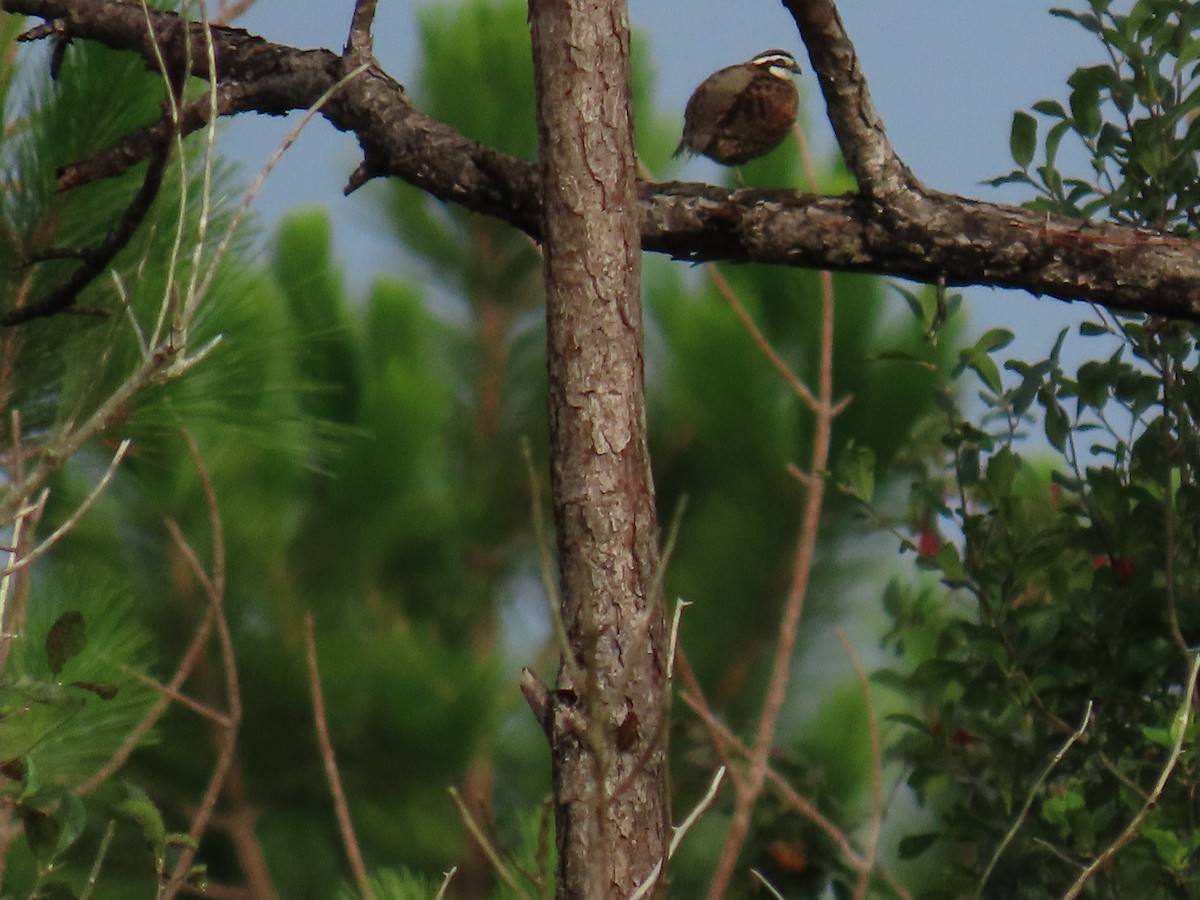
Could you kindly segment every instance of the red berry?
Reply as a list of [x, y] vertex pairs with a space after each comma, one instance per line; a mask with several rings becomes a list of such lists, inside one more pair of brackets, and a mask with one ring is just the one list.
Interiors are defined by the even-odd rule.
[[941, 547], [943, 542], [941, 536], [934, 531], [922, 530], [918, 536], [917, 545], [918, 555], [925, 557], [931, 557], [937, 554]]

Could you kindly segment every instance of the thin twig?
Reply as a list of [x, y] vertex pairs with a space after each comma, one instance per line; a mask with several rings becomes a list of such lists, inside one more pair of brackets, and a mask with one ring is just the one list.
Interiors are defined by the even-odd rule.
[[679, 629], [683, 610], [692, 603], [681, 598], [677, 600], [673, 615], [669, 643], [666, 679], [669, 686], [673, 679], [675, 657], [678, 644]]
[[221, 0], [217, 10], [212, 19], [215, 24], [226, 25], [243, 15], [255, 4], [258, 0], [237, 0], [237, 2], [229, 3], [225, 0]]
[[499, 878], [522, 900], [532, 900], [514, 873], [510, 869], [474, 818], [456, 788], [450, 786], [449, 793], [466, 827], [495, 870]]
[[457, 871], [458, 866], [454, 866], [444, 873], [444, 877], [437, 893], [433, 900], [443, 900], [450, 883]]
[[[237, 736], [242, 717], [242, 705], [235, 653], [224, 606], [226, 563], [224, 533], [215, 491], [210, 474], [194, 437], [184, 429], [183, 434], [196, 472], [208, 516], [212, 543], [212, 567], [207, 582], [210, 586], [209, 596], [225, 679], [225, 700], [228, 710], [229, 725], [220, 729], [216, 739], [217, 755], [209, 781], [188, 829], [191, 844], [183, 848], [162, 893], [163, 900], [171, 900], [186, 881], [201, 838], [206, 830], [234, 759]], [[191, 551], [190, 545], [185, 545], [186, 550]]]
[[[768, 686], [759, 718], [745, 783], [737, 786], [734, 813], [709, 891], [709, 900], [718, 900], [724, 895], [749, 832], [753, 810], [770, 767], [768, 763], [776, 726], [785, 699], [800, 619], [814, 562], [825, 486], [820, 474], [827, 470], [831, 445], [833, 419], [846, 403], [833, 404], [834, 294], [831, 273], [823, 270], [820, 274], [821, 318], [817, 391], [815, 396], [784, 367], [779, 372], [811, 409], [815, 418], [810, 477], [805, 480], [806, 493], [797, 545], [793, 559], [792, 576], [776, 643]], [[800, 148], [806, 175], [813, 190], [816, 184], [815, 170], [801, 129], [794, 129]]]
[[188, 647], [185, 651], [171, 680], [164, 685], [157, 686], [160, 691], [160, 696], [135, 727], [129, 731], [121, 745], [106, 762], [89, 778], [74, 789], [75, 795], [84, 796], [92, 792], [122, 767], [128, 758], [170, 706], [171, 702], [181, 696], [180, 688], [191, 674], [201, 657], [215, 618], [215, 611], [210, 604], [195, 631]]
[[[866, 864], [864, 858], [853, 846], [844, 832], [833, 822], [825, 816], [810, 802], [801, 796], [780, 776], [771, 768], [767, 777], [776, 785], [792, 807], [805, 818], [827, 835], [838, 847], [845, 859], [857, 872]], [[683, 702], [695, 711], [708, 728], [720, 736], [720, 744], [730, 748], [749, 760], [752, 751], [712, 714], [705, 703], [688, 690], [680, 695]]]
[[[15, 571], [23, 554], [23, 549], [42, 514], [49, 496], [49, 489], [44, 489], [34, 505], [18, 509], [12, 519], [11, 547], [8, 552], [12, 561], [6, 569]], [[9, 610], [9, 598], [16, 580], [9, 575], [0, 576], [0, 639], [6, 647], [8, 639], [21, 633], [24, 626], [24, 616], [21, 604], [14, 604], [13, 611]], [[6, 653], [0, 659], [4, 659]]]
[[[862, 855], [856, 851], [846, 835], [838, 826], [826, 817], [809, 801], [800, 795], [792, 785], [772, 767], [767, 770], [767, 778], [785, 802], [800, 815], [823, 831], [838, 847], [849, 864], [860, 872], [866, 863]], [[748, 758], [751, 751], [729, 729], [714, 718], [707, 723], [741, 755]], [[877, 873], [901, 900], [913, 900], [910, 892], [888, 870], [880, 868]], [[703, 716], [701, 704], [696, 704], [695, 697], [684, 694], [682, 700]]]
[[[705, 794], [680, 825], [673, 828], [672, 836], [666, 858], [671, 859], [687, 833], [704, 812], [712, 805], [727, 770], [722, 765], [715, 773]], [[659, 860], [647, 876], [630, 896], [628, 900], [640, 900], [652, 891], [658, 883], [658, 877], [664, 861]]]
[[1074, 883], [1063, 896], [1063, 900], [1074, 900], [1099, 869], [1106, 865], [1136, 836], [1138, 829], [1156, 805], [1181, 755], [1192, 713], [1192, 706], [1196, 691], [1197, 677], [1200, 672], [1200, 653], [1193, 652], [1184, 695], [1177, 710], [1172, 728], [1175, 733], [1172, 749], [1148, 798], [1118, 837], [1089, 864], [1085, 868]]
[[983, 891], [990, 876], [1002, 855], [1015, 836], [1036, 799], [1042, 785], [1053, 770], [1058, 766], [1074, 744], [1083, 737], [1091, 720], [1093, 703], [1090, 699], [1086, 706], [1084, 716], [1078, 728], [1071, 734], [1057, 751], [1032, 785], [1021, 808], [1015, 817], [1010, 828], [995, 850], [981, 878], [976, 892], [977, 896], [983, 896]]
[[861, 691], [867, 718], [871, 757], [871, 779], [872, 801], [871, 819], [863, 855], [864, 865], [859, 871], [854, 893], [855, 900], [865, 900], [870, 889], [872, 872], [877, 851], [883, 816], [882, 753], [878, 720], [867, 675], [843, 629], [838, 627], [835, 631], [849, 658]]
[[775, 900], [787, 900], [769, 881], [756, 867], [750, 870], [752, 876], [768, 891]]
[[683, 838], [704, 812], [710, 807], [714, 800], [727, 771], [725, 767], [721, 765], [716, 772], [705, 794], [681, 824], [674, 829], [669, 850], [669, 856], [673, 857]]
[[742, 774], [739, 766], [734, 765], [733, 758], [726, 736], [734, 737], [719, 721], [708, 705], [698, 680], [687, 659], [686, 653], [681, 648], [677, 655], [677, 665], [686, 689], [680, 694], [680, 698], [698, 714], [708, 733], [710, 743], [734, 784], [735, 792], [740, 790]]
[[748, 333], [755, 345], [785, 381], [796, 395], [800, 397], [809, 408], [815, 411], [818, 405], [817, 398], [774, 349], [747, 311], [715, 264], [707, 264], [705, 269], [722, 297]]
[[[214, 48], [206, 8], [202, 6], [202, 17], [206, 39], [204, 45], [210, 88], [207, 92], [208, 126], [205, 130], [201, 186], [194, 247], [191, 259], [189, 276], [180, 315], [175, 327], [181, 332], [180, 342], [187, 344], [187, 328], [195, 316], [204, 295], [198, 292], [201, 272], [209, 271], [203, 260], [213, 210], [212, 189], [214, 168], [217, 157], [216, 138], [216, 124], [219, 114], [219, 89]], [[182, 125], [177, 125], [175, 130], [182, 180], [186, 181], [187, 173], [184, 165], [185, 155]], [[219, 265], [220, 256], [220, 250], [212, 265]], [[181, 191], [181, 204], [185, 196]]]
[[292, 130], [288, 133], [257, 174], [254, 180], [247, 189], [215, 251], [206, 277], [196, 288], [198, 296], [206, 296], [222, 260], [231, 247], [234, 234], [249, 211], [251, 204], [263, 187], [267, 179], [297, 139], [302, 131], [324, 107], [340, 89], [370, 68], [370, 62], [358, 66], [336, 82], [327, 90], [306, 110]]
[[[797, 544], [793, 559], [792, 576], [773, 657], [768, 687], [758, 721], [749, 770], [742, 791], [738, 792], [733, 817], [708, 895], [710, 900], [717, 900], [724, 896], [750, 828], [753, 810], [765, 779], [776, 726], [786, 695], [800, 619], [814, 562], [825, 486], [823, 479], [813, 478], [807, 489]], [[832, 369], [834, 305], [832, 279], [828, 272], [821, 272], [822, 318], [817, 402], [813, 409], [815, 418], [811, 469], [818, 473], [827, 470], [832, 438]]]
[[117, 469], [132, 443], [131, 439], [127, 438], [121, 441], [113, 458], [95, 487], [63, 523], [37, 546], [22, 556], [0, 572], [0, 579], [5, 578], [20, 570], [47, 552], [68, 532], [77, 524], [108, 486], [115, 474]]
[[115, 832], [116, 820], [109, 820], [101, 841], [84, 887], [77, 900], [89, 900], [97, 884], [101, 870]]
[[343, 844], [359, 895], [364, 900], [371, 900], [374, 896], [360, 847], [356, 837], [328, 728], [325, 702], [321, 685], [315, 637], [314, 619], [311, 612], [304, 612], [305, 653], [317, 740]]
[[119, 663], [119, 668], [130, 677], [164, 696], [166, 700], [177, 703], [216, 725], [223, 728], [231, 726], [231, 719], [224, 713], [219, 711], [200, 701], [191, 698], [181, 691], [123, 663]]
[[[168, 318], [168, 313], [175, 308], [177, 295], [176, 284], [178, 261], [182, 252], [187, 223], [187, 213], [191, 188], [184, 151], [183, 136], [180, 130], [182, 97], [179, 93], [161, 51], [157, 38], [150, 42], [158, 70], [161, 74], [168, 101], [165, 122], [170, 127], [162, 136], [164, 153], [173, 146], [178, 156], [180, 176], [175, 224], [171, 247], [162, 265], [166, 277], [161, 293], [161, 298], [150, 344], [156, 346], [160, 345], [163, 327]], [[141, 6], [148, 35], [155, 36], [147, 0], [142, 0]], [[211, 118], [206, 127], [210, 136], [215, 132], [216, 120]], [[190, 64], [191, 44], [190, 40], [185, 44], [184, 52]], [[207, 94], [211, 97], [215, 95], [215, 79], [212, 79]], [[202, 235], [197, 234], [196, 250], [203, 246]], [[211, 48], [211, 32], [205, 29], [206, 42]]]

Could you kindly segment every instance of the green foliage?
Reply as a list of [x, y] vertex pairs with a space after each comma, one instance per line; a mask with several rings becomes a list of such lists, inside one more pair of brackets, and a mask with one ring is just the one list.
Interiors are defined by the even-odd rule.
[[[547, 637], [523, 441], [531, 444], [536, 476], [545, 482], [547, 435], [539, 254], [526, 238], [499, 223], [444, 206], [406, 185], [387, 184], [379, 199], [397, 239], [396, 271], [375, 280], [361, 304], [347, 295], [324, 213], [298, 212], [280, 226], [268, 272], [257, 271], [241, 247], [218, 273], [191, 339], [222, 338], [186, 379], [140, 391], [103, 430], [104, 439], [133, 438], [132, 450], [103, 498], [40, 565], [51, 576], [32, 581], [29, 625], [6, 664], [5, 678], [37, 666], [35, 714], [65, 723], [22, 755], [28, 775], [4, 775], [23, 792], [30, 778], [57, 786], [9, 857], [5, 887], [45, 885], [51, 868], [77, 896], [92, 865], [114, 896], [152, 896], [155, 877], [179, 858], [182, 831], [213, 770], [212, 726], [177, 705], [121, 774], [79, 805], [71, 792], [133, 727], [150, 694], [130, 690], [124, 668], [89, 668], [92, 654], [167, 678], [189, 646], [210, 602], [173, 528], [207, 570], [224, 546], [223, 602], [236, 655], [243, 720], [223, 814], [255, 816], [254, 836], [282, 897], [329, 897], [345, 879], [314, 729], [300, 637], [303, 612], [313, 613], [329, 729], [357, 835], [380, 896], [431, 896], [439, 872], [460, 862], [459, 879], [486, 894], [493, 876], [471, 847], [444, 789], [465, 781], [521, 885], [549, 892], [554, 843], [543, 798], [551, 788], [545, 740], [513, 686], [523, 663], [552, 672], [558, 649]], [[650, 422], [664, 522], [690, 497], [666, 591], [696, 601], [683, 626], [689, 658], [735, 724], [746, 719], [761, 685], [760, 649], [775, 632], [801, 490], [784, 466], [807, 466], [813, 420], [754, 346], [710, 282], [663, 260], [646, 261]], [[132, 320], [148, 332], [169, 279], [183, 285], [193, 270], [170, 255], [181, 192], [196, 190], [196, 162], [179, 167], [152, 222], [117, 267], [123, 289], [108, 281], [90, 287], [86, 303], [128, 315], [43, 322], [21, 331], [19, 376], [0, 390], [22, 413], [24, 447], [96, 410], [140, 356]], [[32, 167], [3, 212], [20, 248], [94, 239], [136, 188], [140, 173], [60, 196], [52, 191], [52, 165], [94, 150], [156, 116], [162, 84], [120, 55], [71, 48], [63, 78], [75, 80], [26, 102], [41, 115], [8, 142], [15, 170]], [[923, 415], [936, 369], [953, 363], [949, 343], [926, 340], [948, 316], [944, 299], [925, 292], [906, 295], [928, 315], [918, 323], [889, 321], [877, 281], [837, 276], [835, 391], [857, 399], [836, 421], [835, 447], [854, 457], [860, 495], [888, 492], [895, 439]], [[532, 158], [535, 143], [524, 5], [480, 1], [421, 12], [425, 64], [413, 94], [427, 111], [480, 140]], [[815, 274], [732, 267], [725, 276], [784, 360], [804, 379], [816, 379], [821, 285]], [[812, 741], [789, 756], [789, 770], [831, 814], [862, 809], [863, 709], [857, 690], [837, 689], [817, 714], [821, 722], [853, 721], [858, 738], [852, 752], [839, 741]], [[93, 441], [56, 478], [41, 530], [53, 529], [78, 507], [112, 454]], [[640, 57], [634, 66], [640, 152], [651, 165], [665, 166], [678, 124], [649, 108], [650, 78]], [[825, 852], [820, 835], [778, 808], [755, 821], [755, 851], [775, 860], [800, 844]], [[218, 885], [244, 880], [245, 847], [212, 828], [199, 849], [209, 878]], [[678, 744], [680, 809], [711, 776], [711, 749], [686, 735]], [[211, 645], [184, 693], [223, 709], [221, 663]], [[695, 893], [711, 867], [712, 842], [699, 839], [675, 879], [681, 896]], [[746, 167], [746, 177], [783, 184], [800, 182], [794, 149]], [[29, 284], [8, 283], [5, 304], [42, 291], [66, 270], [61, 264], [35, 268]], [[105, 617], [125, 610], [132, 634], [153, 634], [154, 660], [146, 659]], [[211, 264], [210, 241], [189, 214], [183, 217], [183, 245], [200, 245], [199, 270]], [[823, 560], [814, 593], [832, 597], [844, 576]], [[836, 553], [846, 508], [835, 503], [826, 553]], [[58, 742], [76, 719], [88, 722], [88, 742]], [[806, 884], [845, 872], [833, 862], [809, 871]], [[205, 497], [211, 484], [221, 527], [214, 534]], [[814, 626], [839, 610], [814, 604]], [[61, 159], [45, 148], [69, 132]], [[76, 223], [71, 235], [49, 233], [58, 222]], [[33, 718], [3, 723], [39, 733]], [[181, 426], [199, 448], [200, 471]], [[104, 126], [78, 124], [89, 110]], [[141, 704], [112, 716], [131, 695]]]
[[[1031, 170], [1037, 146], [1038, 119], [1023, 110], [1014, 114], [1009, 147], [1018, 168], [991, 183], [1028, 184], [1039, 196], [1033, 207], [1073, 217], [1089, 218], [1103, 211], [1112, 220], [1188, 234], [1196, 228], [1195, 210], [1200, 204], [1200, 171], [1196, 162], [1200, 144], [1200, 91], [1195, 80], [1200, 60], [1196, 35], [1200, 28], [1200, 9], [1185, 0], [1136, 0], [1126, 14], [1114, 11], [1111, 0], [1092, 0], [1085, 12], [1054, 8], [1053, 14], [1076, 22], [1098, 37], [1108, 50], [1106, 63], [1077, 68], [1068, 79], [1070, 90], [1067, 105], [1055, 100], [1043, 100], [1032, 107], [1049, 125], [1042, 141], [1044, 162]], [[1061, 141], [1069, 134], [1085, 149], [1092, 170], [1085, 176], [1065, 176], [1058, 163]]]
[[[1039, 789], [1041, 817], [1026, 820], [992, 873], [989, 891], [1019, 880], [1022, 897], [1058, 896], [1078, 871], [1070, 859], [1087, 860], [1112, 842], [1145, 801], [1162, 765], [1200, 615], [1194, 600], [1200, 522], [1192, 499], [1199, 399], [1191, 366], [1191, 330], [1178, 324], [1155, 330], [1126, 320], [1108, 334], [1125, 342], [1106, 362], [1084, 362], [1071, 378], [1060, 365], [1061, 334], [1050, 359], [1033, 364], [1009, 361], [1005, 367], [1018, 377], [1008, 389], [992, 391], [993, 366], [978, 366], [980, 347], [951, 376], [979, 378], [984, 411], [980, 428], [949, 405], [925, 450], [928, 467], [915, 483], [907, 521], [916, 532], [950, 532], [952, 539], [923, 551], [917, 561], [955, 591], [960, 602], [936, 605], [925, 592], [893, 592], [888, 605], [897, 622], [891, 639], [913, 667], [906, 684], [921, 700], [922, 716], [909, 725], [897, 748], [911, 768], [909, 784], [940, 810], [943, 837], [985, 864], [1029, 791]], [[1181, 865], [1178, 848], [1190, 840], [1191, 748], [1155, 806], [1153, 853], [1142, 838], [1097, 877], [1101, 896], [1125, 896], [1133, 883], [1141, 896], [1173, 896], [1196, 887]], [[1089, 741], [1057, 762], [1043, 787], [1033, 780], [1093, 704]], [[1021, 447], [1039, 410], [1046, 441], [1059, 457], [1056, 467], [1036, 464]], [[963, 870], [960, 889], [967, 889], [981, 870]]]
[[[40, 587], [23, 629], [29, 640], [11, 640], [0, 687], [0, 809], [11, 810], [23, 824], [24, 844], [9, 856], [9, 889], [26, 889], [42, 895], [76, 896], [107, 820], [121, 813], [104, 798], [79, 797], [78, 789], [118, 752], [129, 733], [148, 711], [154, 694], [128, 671], [145, 667], [150, 659], [150, 636], [133, 618], [128, 592], [117, 586], [57, 578]], [[138, 877], [143, 880], [153, 870], [145, 866]]]
[[[941, 412], [917, 431], [908, 462], [917, 471], [905, 517], [919, 567], [937, 576], [943, 589], [895, 584], [884, 598], [895, 625], [887, 640], [906, 660], [908, 672], [889, 676], [918, 699], [918, 713], [894, 717], [900, 732], [893, 751], [907, 766], [909, 786], [937, 813], [937, 826], [901, 841], [901, 855], [941, 854], [948, 867], [942, 895], [1061, 897], [1089, 861], [1111, 852], [1084, 895], [1099, 897], [1174, 897], [1195, 895], [1193, 798], [1197, 789], [1194, 722], [1179, 736], [1180, 716], [1192, 712], [1188, 675], [1199, 634], [1200, 520], [1195, 484], [1200, 453], [1200, 384], [1195, 371], [1198, 331], [1187, 324], [1099, 314], [1080, 325], [1074, 342], [1062, 331], [1045, 360], [1000, 360], [1011, 334], [993, 331], [960, 353], [958, 364], [946, 372]], [[1126, 16], [1097, 0], [1086, 13], [1057, 10], [1098, 35], [1113, 63], [1075, 71], [1067, 105], [1044, 100], [1033, 109], [1057, 122], [1043, 140], [1046, 163], [1031, 173], [1034, 117], [1015, 115], [1010, 146], [1020, 170], [1002, 179], [1030, 184], [1042, 195], [1031, 205], [1071, 216], [1107, 212], [1114, 219], [1192, 234], [1196, 215], [1194, 99], [1199, 81], [1194, 48], [1200, 21], [1193, 3], [1136, 1]], [[1074, 133], [1091, 155], [1091, 180], [1063, 178], [1054, 166], [1058, 141]], [[978, 388], [975, 412], [964, 412], [952, 397], [968, 385]], [[1070, 368], [1064, 360], [1079, 342], [1093, 357]], [[1117, 840], [1132, 825], [1135, 837], [1125, 847]]]
[[[439, 889], [438, 882], [405, 869], [398, 870], [381, 870], [371, 874], [369, 881], [371, 895], [378, 900], [431, 900], [436, 897]], [[337, 894], [338, 900], [360, 900], [360, 894], [354, 889], [345, 885]]]

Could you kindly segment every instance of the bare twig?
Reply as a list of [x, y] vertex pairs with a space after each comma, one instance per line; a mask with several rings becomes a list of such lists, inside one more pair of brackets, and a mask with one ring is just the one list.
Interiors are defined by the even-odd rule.
[[371, 900], [374, 896], [359, 844], [357, 840], [337, 765], [336, 756], [328, 730], [325, 702], [321, 685], [316, 646], [314, 621], [311, 611], [304, 614], [304, 628], [306, 659], [317, 740], [344, 848], [346, 852], [352, 875], [361, 900]]
[[21, 633], [24, 627], [24, 605], [19, 600], [10, 607], [9, 600], [18, 581], [7, 573], [10, 568], [14, 573], [20, 569], [19, 563], [24, 554], [36, 524], [40, 519], [49, 496], [49, 490], [45, 489], [33, 505], [18, 509], [12, 519], [11, 545], [8, 550], [11, 561], [0, 579], [0, 643], [5, 649], [0, 655], [0, 664], [6, 658], [9, 639]]
[[[4, 579], [20, 570], [47, 552], [68, 532], [77, 524], [108, 486], [132, 442], [129, 438], [121, 441], [113, 457], [102, 476], [93, 489], [59, 527], [42, 541], [39, 545], [9, 564], [7, 568], [0, 570], [0, 579]], [[0, 597], [0, 622], [2, 622], [3, 603]]]
[[[772, 768], [768, 768], [766, 777], [782, 798], [792, 809], [823, 832], [837, 847], [851, 867], [860, 872], [866, 864], [865, 858], [854, 847], [845, 833], [833, 822], [825, 816], [809, 801], [800, 795], [785, 778]], [[703, 699], [689, 689], [681, 694], [681, 699], [700, 716], [701, 720], [715, 737], [714, 746], [725, 749], [726, 754], [730, 748], [744, 758], [750, 758], [751, 750], [716, 718]], [[911, 894], [888, 870], [880, 869], [878, 874], [901, 900], [911, 900]], [[736, 766], [728, 771], [731, 776], [735, 776], [737, 771]]]
[[237, 0], [231, 4], [225, 0], [220, 0], [216, 13], [212, 17], [213, 23], [224, 25], [243, 16], [258, 0]]
[[493, 867], [500, 879], [522, 900], [532, 900], [522, 884], [506, 863], [469, 810], [456, 788], [450, 786], [449, 793], [465, 826]]
[[99, 879], [99, 875], [115, 832], [116, 820], [110, 820], [107, 824], [83, 890], [80, 892], [78, 900], [89, 900]]
[[100, 241], [87, 248], [57, 248], [34, 255], [28, 262], [35, 263], [51, 259], [71, 257], [80, 259], [80, 263], [67, 278], [44, 297], [26, 305], [13, 308], [0, 317], [0, 328], [13, 326], [56, 314], [71, 307], [84, 289], [102, 273], [120, 250], [127, 246], [148, 213], [161, 187], [171, 144], [167, 140], [152, 154], [140, 189], [115, 223]]
[[1083, 718], [1078, 728], [1071, 733], [1033, 783], [1021, 808], [1016, 815], [1010, 828], [996, 848], [981, 878], [976, 892], [977, 896], [982, 896], [987, 882], [999, 860], [1015, 836], [1036, 799], [1044, 782], [1051, 772], [1058, 766], [1074, 744], [1084, 736], [1092, 716], [1093, 704], [1090, 699], [1086, 706]]
[[899, 158], [886, 135], [882, 119], [872, 101], [867, 81], [833, 0], [784, 0], [784, 5], [792, 15], [808, 51], [809, 57], [821, 88], [829, 118], [846, 164], [856, 179], [861, 193], [869, 196], [884, 197], [907, 191], [919, 183], [908, 168]]
[[800, 397], [809, 408], [815, 411], [818, 404], [817, 398], [774, 349], [753, 320], [715, 264], [708, 264], [705, 269], [722, 297], [746, 330], [756, 346], [785, 381], [796, 395]]
[[775, 900], [787, 900], [772, 883], [755, 867], [750, 870], [752, 876], [762, 885]]
[[[852, 867], [859, 871], [866, 862], [846, 835], [834, 822], [826, 817], [811, 803], [800, 795], [780, 776], [771, 768], [768, 777], [795, 810], [829, 837]], [[680, 695], [683, 702], [699, 715], [702, 721], [714, 734], [718, 735], [720, 744], [733, 750], [746, 759], [752, 758], [752, 750], [719, 721], [701, 698], [689, 690]], [[732, 774], [736, 769], [730, 768]]]
[[[732, 191], [704, 184], [639, 184], [642, 248], [695, 262], [727, 260], [886, 274], [934, 284], [1018, 287], [1064, 300], [1083, 300], [1120, 310], [1134, 310], [1200, 321], [1200, 265], [1190, 239], [1117, 224], [1093, 223], [936, 192], [916, 182], [888, 144], [847, 35], [828, 0], [787, 0], [807, 43], [842, 148], [867, 198], [802, 194], [792, 191]], [[436, 197], [507, 221], [530, 235], [540, 235], [542, 219], [536, 165], [483, 146], [415, 109], [399, 83], [377, 70], [322, 111], [338, 129], [355, 132], [368, 154], [356, 183], [381, 175], [397, 175]], [[220, 81], [253, 86], [257, 94], [247, 109], [276, 114], [306, 107], [344, 72], [344, 62], [333, 52], [286, 47], [236, 29], [212, 27]], [[91, 39], [147, 57], [144, 22], [125, 4], [63, 0], [2, 0], [6, 10], [56, 21], [70, 15], [70, 37], [75, 40]], [[201, 24], [184, 25], [174, 13], [150, 11], [155, 33], [169, 36], [176, 46], [203, 41]], [[54, 35], [54, 28], [31, 31], [30, 39]], [[192, 74], [209, 77], [196, 59]], [[1137, 252], [1137, 266], [1128, 265], [1130, 251]]]
[[444, 874], [445, 875], [437, 893], [433, 900], [443, 900], [449, 887], [450, 883], [457, 871], [458, 866], [454, 866]]
[[[215, 736], [217, 755], [209, 781], [188, 829], [192, 844], [183, 848], [163, 889], [162, 900], [171, 900], [186, 881], [196, 850], [209, 822], [233, 762], [242, 715], [240, 688], [233, 644], [224, 610], [226, 563], [224, 533], [212, 480], [195, 439], [185, 430], [183, 434], [196, 471], [208, 515], [212, 544], [212, 565], [206, 583], [220, 650], [225, 680], [224, 688], [228, 725], [218, 730]], [[189, 559], [196, 559], [190, 545], [185, 543], [179, 547]]]
[[239, 205], [215, 251], [211, 266], [205, 279], [200, 282], [195, 291], [195, 296], [201, 297], [206, 295], [216, 274], [218, 265], [230, 248], [235, 232], [247, 214], [254, 199], [261, 190], [267, 179], [303, 130], [340, 90], [370, 68], [369, 62], [358, 66], [335, 82], [309, 106], [294, 127], [285, 137], [261, 169], [245, 192]]
[[[687, 659], [686, 653], [680, 647], [675, 662], [686, 689], [680, 694], [680, 698], [698, 714], [708, 733], [710, 743], [735, 786], [735, 791], [739, 791], [742, 777], [741, 766], [734, 765], [731, 750], [730, 738], [736, 739], [718, 719], [709, 706], [696, 676]], [[739, 741], [734, 747], [741, 746]]]
[[[727, 769], [722, 765], [715, 773], [705, 794], [680, 825], [673, 828], [667, 859], [672, 858], [687, 833], [714, 801]], [[661, 859], [628, 899], [631, 900], [640, 900], [651, 892], [658, 883], [658, 877], [662, 867]]]
[[854, 893], [855, 900], [865, 900], [870, 890], [871, 880], [883, 820], [882, 751], [878, 719], [874, 705], [868, 677], [843, 629], [839, 627], [835, 630], [853, 667], [863, 699], [867, 720], [870, 744], [872, 805], [870, 825], [863, 854], [864, 865], [859, 871]]
[[195, 630], [191, 641], [170, 681], [164, 685], [158, 685], [149, 678], [142, 679], [153, 684], [160, 690], [160, 696], [135, 727], [129, 731], [122, 743], [109, 760], [90, 777], [74, 789], [77, 795], [83, 796], [92, 792], [122, 767], [127, 759], [170, 706], [171, 701], [181, 699], [181, 688], [200, 660], [214, 621], [215, 614], [211, 604]]
[[673, 856], [684, 837], [699, 818], [713, 803], [727, 770], [723, 765], [716, 772], [705, 794], [681, 824], [673, 830], [670, 848], [670, 855]]
[[1108, 864], [1137, 834], [1138, 829], [1156, 805], [1181, 755], [1192, 715], [1192, 707], [1196, 692], [1197, 678], [1200, 673], [1200, 653], [1192, 652], [1185, 690], [1173, 722], [1174, 742], [1170, 753], [1150, 794], [1140, 809], [1117, 838], [1090, 862], [1063, 896], [1063, 900], [1072, 900], [1079, 895], [1098, 870]]
[[346, 55], [370, 60], [373, 53], [373, 41], [371, 30], [378, 0], [356, 0], [352, 17], [347, 43], [344, 51]]
[[680, 597], [676, 603], [672, 617], [667, 670], [667, 683], [671, 683], [673, 678], [675, 657], [678, 644], [679, 629], [683, 610], [692, 604]]
[[[792, 563], [792, 576], [776, 643], [767, 690], [757, 725], [749, 769], [745, 781], [737, 792], [733, 817], [708, 895], [711, 900], [719, 900], [726, 891], [750, 828], [752, 813], [766, 776], [776, 724], [784, 703], [799, 624], [815, 557], [825, 485], [819, 476], [808, 480], [799, 536]], [[827, 470], [831, 445], [833, 413], [832, 391], [834, 303], [832, 277], [828, 272], [821, 272], [822, 321], [819, 348], [818, 390], [813, 411], [815, 418], [811, 470], [816, 475]]]

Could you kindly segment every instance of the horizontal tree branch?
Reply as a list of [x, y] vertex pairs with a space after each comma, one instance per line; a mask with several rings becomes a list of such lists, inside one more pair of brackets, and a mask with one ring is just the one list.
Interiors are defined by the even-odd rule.
[[[639, 183], [642, 248], [690, 261], [729, 260], [891, 275], [922, 282], [1018, 288], [1063, 300], [1082, 300], [1117, 309], [1200, 321], [1200, 254], [1192, 240], [1118, 225], [1085, 222], [933, 191], [921, 184], [891, 150], [835, 8], [828, 0], [785, 0], [806, 42], [840, 145], [861, 190], [855, 195], [824, 197], [784, 190], [730, 190], [700, 183]], [[374, 177], [396, 176], [439, 198], [508, 222], [536, 238], [540, 237], [540, 194], [536, 165], [479, 144], [414, 108], [400, 84], [375, 67], [341, 87], [321, 112], [336, 128], [356, 134], [364, 161], [351, 178], [350, 190]], [[275, 44], [237, 29], [211, 26], [219, 85], [239, 97], [228, 109], [277, 114], [308, 107], [358, 63], [323, 49], [301, 49]], [[59, 23], [67, 35], [138, 53], [157, 70], [147, 17], [140, 4], [116, 0], [0, 0], [2, 9]], [[172, 13], [150, 11], [149, 20], [169, 69], [208, 79], [203, 25], [183, 22]]]

